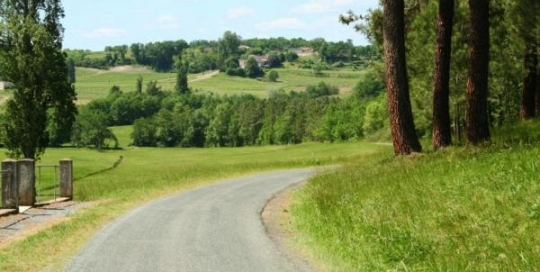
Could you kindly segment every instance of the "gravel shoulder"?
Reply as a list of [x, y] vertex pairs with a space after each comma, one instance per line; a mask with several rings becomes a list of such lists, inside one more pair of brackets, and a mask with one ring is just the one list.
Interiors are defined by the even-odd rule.
[[38, 232], [49, 228], [59, 223], [69, 220], [69, 216], [79, 210], [85, 208], [95, 205], [95, 202], [83, 202], [68, 201], [53, 203], [39, 207], [34, 207], [27, 210], [22, 213], [0, 217], [0, 248], [3, 248], [13, 243], [21, 240]]
[[320, 271], [320, 269], [316, 266], [314, 261], [310, 259], [307, 255], [294, 246], [294, 241], [295, 232], [292, 230], [291, 223], [290, 207], [292, 199], [292, 193], [296, 190], [300, 189], [304, 182], [290, 187], [274, 195], [267, 203], [261, 214], [261, 219], [265, 227], [267, 234], [286, 258], [296, 267], [298, 271]]

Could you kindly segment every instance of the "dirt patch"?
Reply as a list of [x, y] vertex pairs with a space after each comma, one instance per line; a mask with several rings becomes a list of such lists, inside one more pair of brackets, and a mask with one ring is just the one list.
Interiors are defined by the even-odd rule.
[[83, 202], [68, 201], [64, 202], [58, 202], [39, 207], [31, 208], [24, 212], [19, 214], [0, 217], [0, 248], [3, 248], [13, 243], [21, 240], [29, 236], [51, 227], [64, 221], [69, 220], [69, 216], [80, 209], [96, 205], [98, 202]]
[[109, 71], [118, 72], [148, 72], [152, 71], [147, 67], [143, 66], [137, 66], [126, 65], [122, 66], [116, 66], [109, 69]]
[[218, 70], [214, 70], [216, 71], [205, 72], [197, 74], [197, 76], [196, 78], [189, 81], [189, 82], [193, 82], [205, 80], [215, 76], [219, 74], [219, 72]]
[[302, 185], [296, 185], [275, 195], [267, 204], [261, 213], [261, 217], [267, 233], [273, 242], [277, 245], [279, 249], [284, 255], [294, 266], [296, 271], [320, 271], [306, 255], [293, 247], [292, 240], [295, 234], [291, 226], [291, 220], [289, 210], [291, 202], [291, 194]]

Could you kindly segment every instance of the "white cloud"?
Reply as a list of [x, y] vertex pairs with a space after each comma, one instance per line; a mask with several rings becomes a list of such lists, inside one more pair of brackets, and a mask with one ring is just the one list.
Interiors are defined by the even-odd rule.
[[156, 19], [158, 29], [176, 29], [180, 27], [180, 25], [178, 20], [176, 17], [165, 15], [167, 16], [161, 16]]
[[233, 19], [241, 17], [246, 16], [254, 15], [256, 12], [254, 9], [246, 7], [239, 7], [237, 8], [232, 8], [227, 11], [227, 17]]
[[376, 3], [378, 1], [376, 0], [319, 0], [312, 0], [305, 4], [297, 6], [293, 10], [294, 12], [301, 13], [309, 14], [318, 13], [333, 12], [337, 10], [344, 9], [344, 8], [355, 9], [355, 7], [361, 7], [367, 4], [372, 2]]
[[257, 28], [261, 30], [285, 29], [307, 29], [308, 25], [301, 21], [297, 18], [280, 18], [282, 19], [277, 19], [272, 21], [260, 23], [256, 25]]
[[113, 28], [98, 28], [100, 29], [95, 29], [85, 34], [86, 38], [116, 38], [123, 37], [127, 36], [128, 32], [126, 30]]

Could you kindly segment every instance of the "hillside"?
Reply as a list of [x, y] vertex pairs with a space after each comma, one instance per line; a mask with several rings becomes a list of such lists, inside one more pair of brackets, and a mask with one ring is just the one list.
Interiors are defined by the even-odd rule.
[[[311, 70], [292, 67], [274, 69], [279, 73], [278, 82], [266, 82], [261, 80], [230, 76], [214, 71], [188, 75], [189, 86], [193, 89], [205, 92], [213, 92], [219, 94], [251, 94], [261, 97], [266, 97], [269, 91], [285, 90], [304, 91], [308, 85], [315, 85], [322, 81], [338, 87], [343, 95], [350, 92], [361, 78], [364, 72], [345, 69], [326, 71], [320, 76], [315, 76]], [[79, 103], [84, 104], [96, 98], [106, 97], [111, 87], [115, 85], [120, 87], [123, 92], [129, 92], [134, 91], [137, 78], [141, 76], [146, 83], [150, 81], [157, 81], [163, 90], [173, 90], [176, 78], [176, 73], [159, 73], [143, 66], [121, 66], [106, 70], [76, 67], [76, 87]]]

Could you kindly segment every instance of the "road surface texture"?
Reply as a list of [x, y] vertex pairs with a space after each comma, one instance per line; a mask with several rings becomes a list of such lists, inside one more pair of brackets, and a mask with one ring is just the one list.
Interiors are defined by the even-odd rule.
[[152, 202], [134, 210], [107, 226], [94, 237], [70, 263], [66, 271], [115, 271], [206, 271], [298, 271], [306, 269], [285, 256], [269, 238], [261, 221], [261, 212], [267, 202], [273, 195], [310, 177], [315, 174], [315, 169], [300, 169], [265, 173], [230, 180]]

